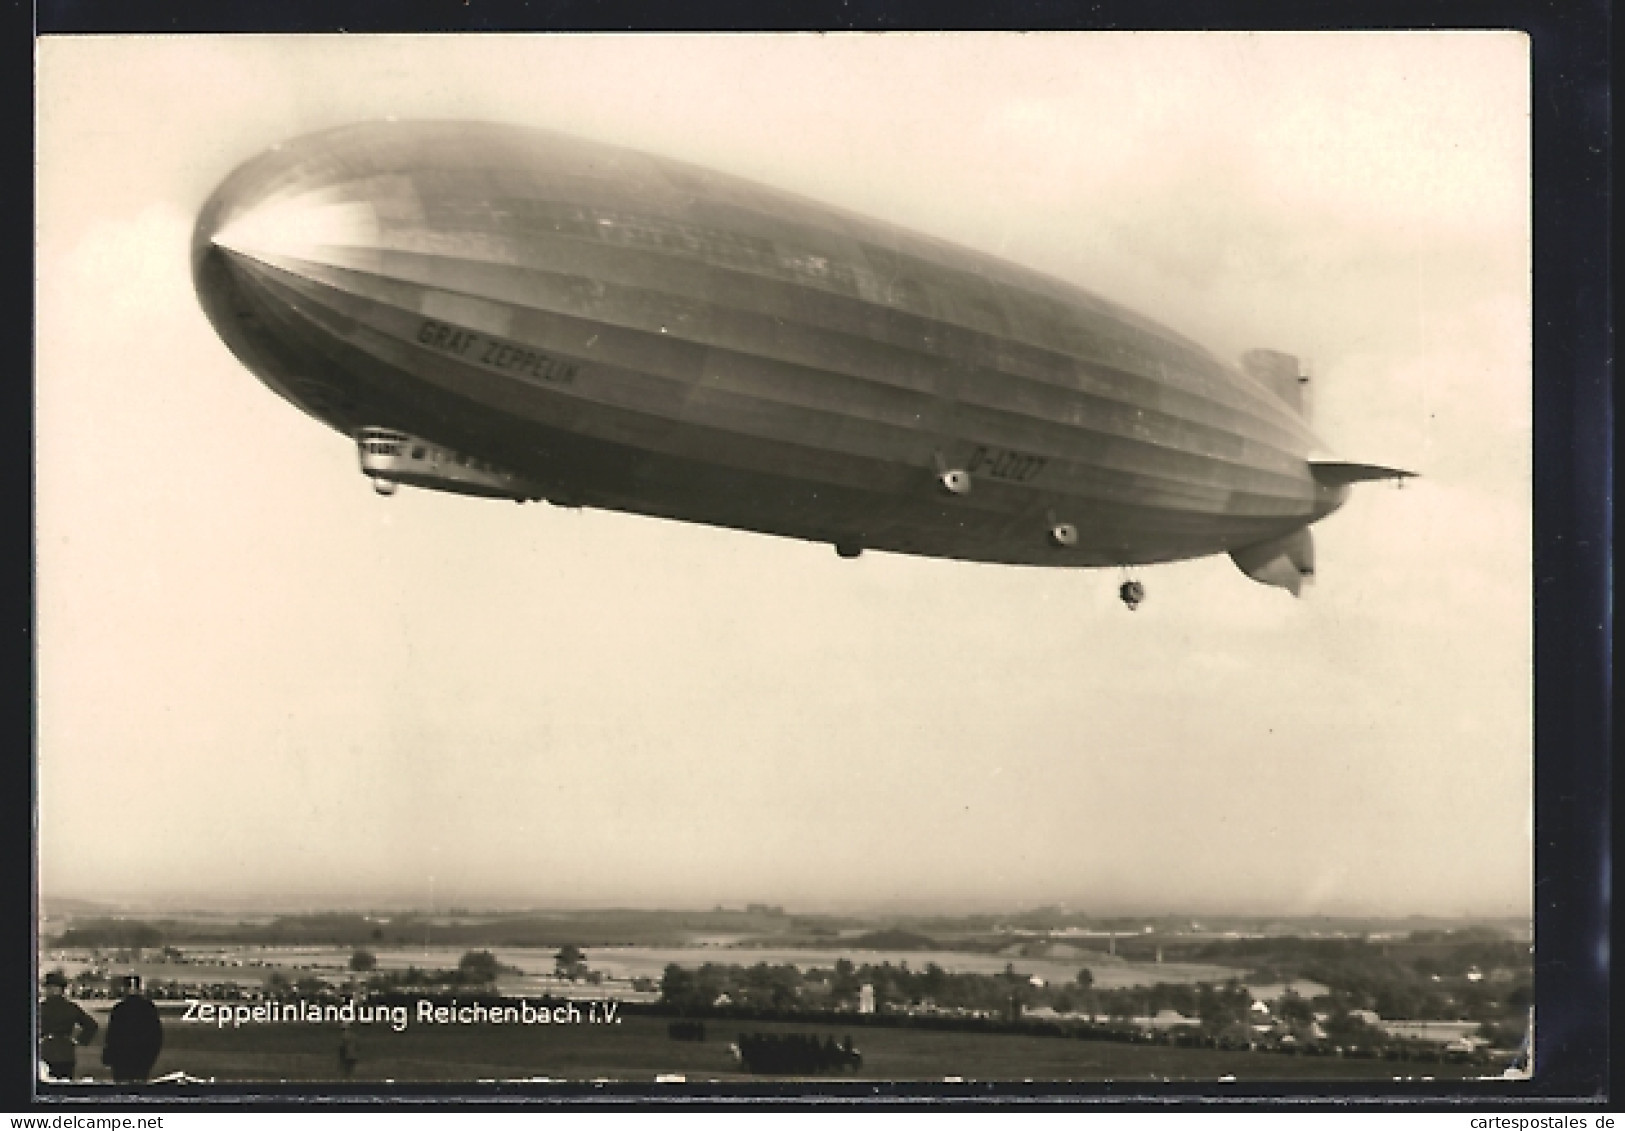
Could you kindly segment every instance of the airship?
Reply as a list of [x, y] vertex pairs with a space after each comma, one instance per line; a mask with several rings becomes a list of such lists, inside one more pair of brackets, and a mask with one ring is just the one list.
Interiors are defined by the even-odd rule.
[[[203, 310], [228, 349], [268, 388], [356, 443], [360, 469], [383, 496], [404, 486], [478, 497], [611, 510], [828, 544], [847, 559], [869, 550], [986, 563], [1059, 567], [1134, 567], [1227, 553], [1247, 577], [1297, 594], [1315, 569], [1310, 526], [1342, 506], [1354, 482], [1403, 478], [1409, 471], [1330, 458], [1307, 422], [1307, 377], [1292, 354], [1257, 348], [1228, 363], [1163, 325], [1071, 283], [970, 248], [693, 164], [549, 131], [496, 123], [388, 120], [355, 124], [292, 139], [240, 165], [205, 202], [190, 246], [194, 285]], [[1120, 591], [1131, 609], [1144, 594], [1132, 579]]]

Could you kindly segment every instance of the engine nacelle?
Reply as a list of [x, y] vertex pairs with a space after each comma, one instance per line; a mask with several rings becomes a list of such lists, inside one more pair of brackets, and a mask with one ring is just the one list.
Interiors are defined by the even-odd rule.
[[1070, 523], [1058, 523], [1052, 525], [1049, 532], [1050, 541], [1055, 546], [1061, 548], [1069, 548], [1077, 545], [1079, 538], [1077, 527]]
[[969, 494], [972, 488], [972, 479], [970, 473], [963, 469], [948, 469], [939, 473], [938, 479], [941, 486], [946, 493], [957, 496], [963, 496]]
[[356, 432], [356, 439], [362, 472], [371, 478], [375, 489], [381, 495], [393, 494], [398, 484], [402, 484], [472, 496], [523, 501], [540, 499], [545, 496], [540, 487], [518, 475], [485, 461], [397, 430], [378, 427], [363, 427]]

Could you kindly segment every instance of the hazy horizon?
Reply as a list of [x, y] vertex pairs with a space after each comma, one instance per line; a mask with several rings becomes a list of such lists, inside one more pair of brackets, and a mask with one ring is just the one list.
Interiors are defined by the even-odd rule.
[[1062, 901], [1032, 904], [989, 900], [935, 901], [929, 900], [843, 901], [804, 903], [767, 898], [703, 903], [633, 903], [612, 901], [538, 902], [516, 898], [460, 901], [450, 897], [433, 905], [375, 895], [348, 897], [337, 895], [153, 895], [135, 899], [42, 893], [41, 905], [84, 904], [126, 915], [149, 914], [265, 915], [390, 912], [424, 915], [623, 912], [684, 914], [745, 911], [752, 906], [776, 907], [787, 916], [846, 916], [868, 918], [941, 916], [946, 918], [991, 915], [1025, 915], [1044, 912], [1095, 919], [1180, 919], [1202, 917], [1214, 919], [1347, 920], [1532, 922], [1532, 914], [1486, 908], [1454, 911], [1422, 910], [1405, 911], [1350, 907], [1295, 913], [1266, 907], [1238, 908], [1138, 905], [1092, 905]]

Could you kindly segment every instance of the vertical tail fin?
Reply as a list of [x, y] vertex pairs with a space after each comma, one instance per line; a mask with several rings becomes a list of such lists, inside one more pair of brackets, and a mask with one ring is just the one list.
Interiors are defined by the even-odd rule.
[[1307, 421], [1309, 417], [1309, 377], [1303, 373], [1299, 358], [1279, 351], [1264, 349], [1253, 349], [1241, 355], [1240, 364], [1243, 372], [1269, 389]]
[[1231, 551], [1230, 557], [1243, 572], [1258, 582], [1287, 589], [1294, 597], [1298, 596], [1303, 582], [1312, 578], [1314, 573], [1314, 548], [1311, 530], [1305, 526], [1285, 536]]

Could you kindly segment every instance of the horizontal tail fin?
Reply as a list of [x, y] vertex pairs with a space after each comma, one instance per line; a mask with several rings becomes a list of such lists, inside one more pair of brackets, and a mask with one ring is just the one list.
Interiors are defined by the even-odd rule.
[[1383, 466], [1334, 460], [1311, 459], [1309, 461], [1310, 472], [1318, 484], [1329, 487], [1350, 485], [1357, 482], [1387, 480], [1401, 480], [1418, 476], [1415, 472]]

